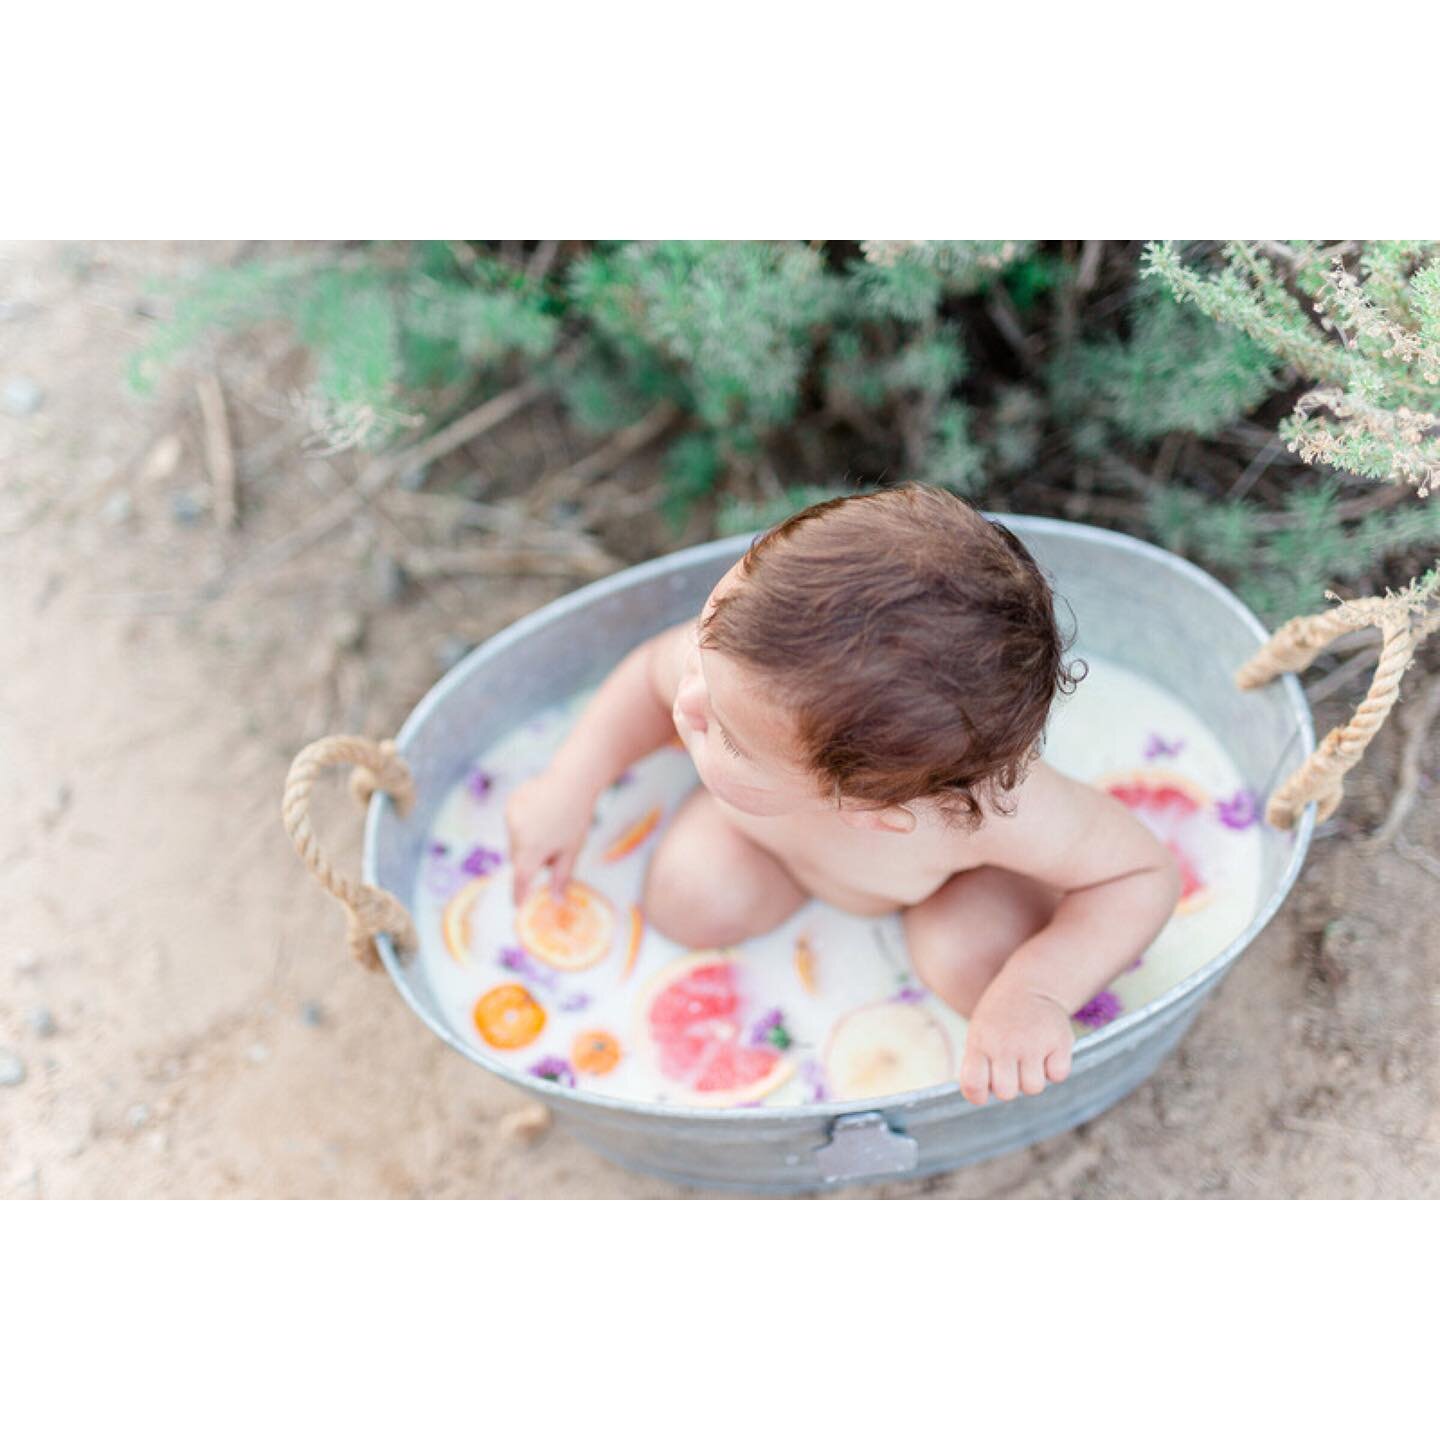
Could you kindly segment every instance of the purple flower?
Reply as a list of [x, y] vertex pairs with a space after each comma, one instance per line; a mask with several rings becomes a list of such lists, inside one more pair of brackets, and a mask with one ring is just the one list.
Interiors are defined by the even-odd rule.
[[1123, 1010], [1123, 1005], [1117, 996], [1107, 990], [1099, 993], [1073, 1014], [1073, 1019], [1094, 1029], [1099, 1029], [1115, 1020]]
[[558, 1011], [573, 1013], [587, 1009], [591, 1003], [591, 997], [587, 994], [579, 992], [562, 997], [557, 1004]]
[[546, 970], [536, 964], [524, 950], [518, 947], [506, 946], [501, 949], [497, 962], [505, 969], [521, 976], [540, 988], [549, 990], [554, 988], [555, 980]]
[[781, 1050], [787, 1049], [793, 1043], [791, 1035], [785, 1025], [783, 1012], [776, 1007], [764, 1013], [752, 1026], [749, 1036], [749, 1044], [754, 1045], [767, 1044]]
[[1147, 761], [1178, 756], [1184, 748], [1185, 740], [1179, 740], [1172, 742], [1167, 741], [1153, 731], [1147, 738], [1143, 748], [1143, 756]]
[[1258, 799], [1254, 792], [1243, 787], [1228, 799], [1217, 801], [1215, 807], [1216, 816], [1226, 827], [1237, 830], [1243, 830], [1257, 823], [1259, 816]]
[[494, 777], [482, 769], [477, 768], [470, 776], [467, 781], [467, 791], [474, 799], [482, 801], [488, 797], [494, 785]]
[[1142, 954], [1135, 959], [1130, 965], [1128, 965], [1123, 973], [1130, 973], [1140, 968], [1144, 962], [1145, 956]]
[[632, 784], [636, 778], [633, 768], [627, 768], [614, 780], [613, 784], [614, 788], [620, 788]]
[[892, 1002], [907, 1003], [919, 1003], [925, 999], [928, 992], [923, 988], [910, 984], [906, 984], [890, 998]]
[[546, 1057], [529, 1067], [528, 1073], [542, 1079], [571, 1088], [576, 1087], [576, 1077], [570, 1064], [561, 1057]]
[[810, 1089], [809, 1099], [814, 1104], [828, 1099], [829, 1095], [824, 1068], [816, 1058], [806, 1058], [800, 1066], [800, 1076]]
[[427, 889], [438, 897], [447, 899], [457, 891], [464, 882], [463, 872], [442, 852], [432, 848], [424, 869], [424, 882]]
[[499, 852], [483, 846], [473, 847], [461, 863], [462, 870], [467, 874], [478, 877], [488, 876], [504, 864], [504, 856]]
[[432, 841], [429, 847], [428, 853], [432, 856], [442, 856], [447, 855], [449, 851], [449, 847], [445, 842], [437, 841]]

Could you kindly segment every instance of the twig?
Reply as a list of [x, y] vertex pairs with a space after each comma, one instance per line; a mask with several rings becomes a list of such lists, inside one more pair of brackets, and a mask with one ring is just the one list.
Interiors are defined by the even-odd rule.
[[662, 401], [639, 420], [617, 432], [600, 447], [573, 464], [540, 480], [532, 491], [531, 510], [537, 512], [557, 504], [571, 501], [591, 482], [609, 473], [660, 436], [678, 416], [679, 410], [671, 401]]
[[1027, 371], [1034, 372], [1037, 365], [1037, 356], [1031, 337], [1027, 335], [1010, 299], [1003, 286], [997, 283], [991, 289], [986, 311]]
[[1367, 649], [1354, 655], [1324, 677], [1305, 687], [1305, 694], [1308, 702], [1314, 706], [1346, 686], [1356, 676], [1362, 674], [1374, 666], [1379, 654], [1379, 647], [1374, 644], [1372, 638]]
[[226, 416], [224, 397], [218, 378], [211, 372], [199, 377], [196, 387], [202, 413], [207, 461], [213, 488], [217, 523], [224, 530], [234, 529], [237, 523], [236, 472], [234, 452]]
[[1440, 879], [1440, 861], [1423, 850], [1407, 841], [1402, 836], [1397, 836], [1392, 843], [1397, 854], [1420, 867], [1436, 879]]
[[1076, 283], [1076, 291], [1082, 295], [1090, 291], [1098, 279], [1103, 259], [1105, 240], [1087, 240], [1083, 242]]
[[543, 280], [552, 267], [559, 250], [560, 242], [556, 240], [542, 240], [538, 245], [529, 262], [526, 272], [527, 278], [533, 282], [538, 283]]
[[402, 567], [410, 575], [420, 579], [459, 575], [524, 575], [601, 578], [622, 568], [621, 562], [597, 547], [569, 549], [522, 548], [509, 543], [492, 548], [473, 547], [461, 549], [409, 550], [398, 556]]
[[1440, 1153], [1440, 1146], [1427, 1142], [1424, 1138], [1372, 1127], [1351, 1126], [1310, 1120], [1301, 1117], [1278, 1115], [1274, 1121], [1282, 1128], [1300, 1133], [1352, 1140], [1358, 1136], [1366, 1136], [1411, 1145], [1427, 1152]]
[[1398, 785], [1389, 812], [1381, 826], [1370, 838], [1371, 843], [1378, 848], [1395, 840], [1418, 795], [1421, 776], [1421, 756], [1430, 727], [1440, 712], [1440, 676], [1432, 681], [1419, 703], [1401, 709], [1400, 724], [1406, 736], [1399, 767]]
[[231, 586], [289, 561], [333, 532], [365, 507], [399, 473], [426, 465], [504, 422], [540, 396], [547, 387], [538, 377], [500, 394], [416, 445], [376, 457], [366, 467], [352, 488], [334, 499], [289, 534], [267, 546], [235, 570], [202, 588], [201, 598], [213, 599]]
[[1278, 434], [1273, 436], [1252, 460], [1225, 496], [1227, 500], [1237, 500], [1243, 498], [1267, 469], [1284, 447], [1283, 443]]

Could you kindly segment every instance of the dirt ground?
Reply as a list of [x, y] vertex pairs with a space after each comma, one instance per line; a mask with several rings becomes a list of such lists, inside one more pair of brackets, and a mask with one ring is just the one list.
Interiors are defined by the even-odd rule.
[[[24, 245], [0, 248], [0, 1074], [0, 1156], [0, 1196], [39, 1197], [673, 1197], [692, 1193], [612, 1167], [559, 1129], [530, 1144], [505, 1139], [497, 1122], [523, 1098], [443, 1046], [411, 1015], [384, 977], [360, 972], [345, 956], [341, 911], [302, 870], [278, 819], [287, 763], [306, 742], [335, 730], [390, 736], [460, 650], [579, 582], [566, 576], [472, 577], [403, 586], [386, 558], [394, 522], [363, 516], [277, 565], [270, 549], [354, 481], [354, 457], [307, 455], [302, 420], [284, 399], [299, 387], [282, 343], [227, 344], [218, 359], [239, 466], [240, 528], [228, 534], [216, 526], [193, 364], [167, 374], [146, 399], [123, 388], [124, 364], [154, 326], [146, 281], [235, 254], [227, 245]], [[1440, 1197], [1440, 809], [1432, 786], [1409, 817], [1401, 848], [1376, 852], [1362, 840], [1386, 811], [1402, 741], [1394, 725], [1374, 744], [1288, 902], [1156, 1076], [1111, 1111], [1067, 1136], [945, 1177], [842, 1194], [897, 1197]], [[333, 781], [316, 804], [316, 828], [336, 858], [359, 874], [360, 812]], [[472, 450], [475, 465], [501, 474], [522, 450], [555, 450], [554, 431], [527, 412]], [[1338, 720], [1364, 678], [1317, 708], [1322, 727]], [[1440, 773], [1440, 731], [1422, 756], [1428, 777]], [[231, 578], [213, 599], [202, 588], [219, 574]]]

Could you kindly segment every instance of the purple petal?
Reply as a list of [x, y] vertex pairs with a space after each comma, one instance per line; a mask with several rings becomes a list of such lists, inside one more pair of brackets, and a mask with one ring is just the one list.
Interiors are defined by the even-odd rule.
[[561, 1057], [546, 1057], [529, 1067], [528, 1074], [571, 1088], [576, 1088], [576, 1075], [569, 1063]]
[[424, 868], [424, 882], [427, 889], [438, 897], [447, 898], [454, 894], [464, 882], [465, 877], [462, 871], [452, 861], [433, 853]]
[[918, 1003], [926, 999], [928, 993], [925, 989], [912, 985], [907, 984], [890, 997], [891, 1002], [908, 1003]]
[[1217, 818], [1228, 828], [1239, 830], [1248, 828], [1258, 822], [1260, 812], [1257, 795], [1247, 788], [1242, 788], [1229, 798], [1217, 801], [1215, 808]]
[[561, 998], [557, 1003], [557, 1009], [563, 1012], [577, 1012], [587, 1009], [592, 1002], [588, 994], [578, 992]]
[[1178, 756], [1185, 747], [1184, 739], [1171, 742], [1152, 732], [1148, 737], [1143, 748], [1143, 757], [1148, 760]]
[[482, 769], [476, 769], [470, 776], [467, 782], [467, 789], [470, 795], [477, 800], [483, 800], [488, 797], [494, 785], [494, 777]]
[[1115, 1020], [1123, 1011], [1123, 1004], [1116, 995], [1107, 990], [1099, 993], [1073, 1014], [1072, 1018], [1080, 1023], [1096, 1029], [1101, 1028]]
[[518, 947], [508, 946], [502, 948], [498, 957], [498, 963], [505, 969], [521, 976], [542, 989], [552, 990], [556, 983], [554, 977], [540, 966], [536, 964], [524, 950]]
[[1140, 968], [1144, 961], [1145, 957], [1143, 954], [1135, 959], [1130, 965], [1128, 965], [1123, 973], [1130, 973]]
[[466, 856], [462, 862], [461, 867], [466, 873], [478, 877], [484, 877], [499, 869], [504, 864], [504, 856], [499, 852], [483, 846], [475, 846]]
[[800, 1076], [810, 1089], [810, 1102], [815, 1103], [826, 1100], [829, 1096], [824, 1068], [815, 1058], [808, 1058], [800, 1065]]
[[764, 1013], [753, 1025], [749, 1033], [748, 1044], [759, 1045], [769, 1043], [771, 1032], [777, 1029], [785, 1029], [783, 1012], [776, 1007]]

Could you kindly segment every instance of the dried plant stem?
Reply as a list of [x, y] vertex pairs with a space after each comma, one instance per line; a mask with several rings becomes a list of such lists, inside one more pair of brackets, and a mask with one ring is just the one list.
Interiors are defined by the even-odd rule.
[[216, 521], [223, 530], [233, 530], [237, 524], [236, 471], [235, 457], [226, 415], [224, 396], [218, 379], [212, 372], [199, 378], [196, 386], [203, 422], [207, 461], [213, 489]]
[[572, 501], [593, 481], [609, 473], [658, 438], [679, 415], [678, 407], [668, 401], [662, 401], [638, 421], [618, 431], [597, 449], [569, 466], [538, 481], [532, 493], [531, 510], [540, 514], [553, 505]]
[[1354, 678], [1368, 672], [1378, 658], [1380, 648], [1367, 637], [1367, 645], [1324, 677], [1305, 687], [1306, 699], [1313, 705], [1318, 704], [1349, 685]]

